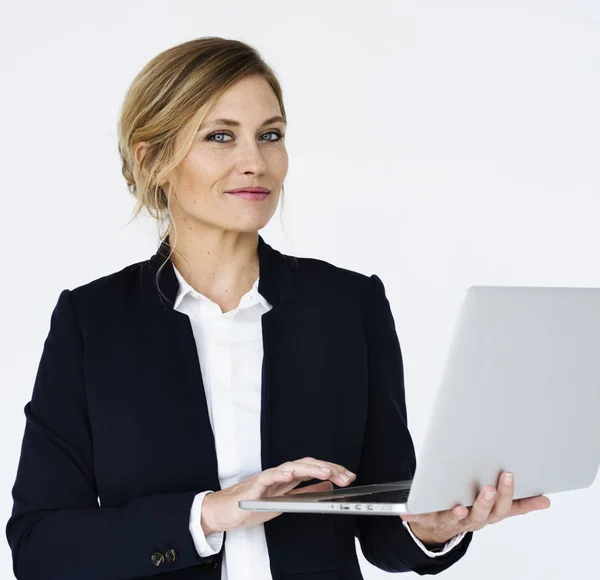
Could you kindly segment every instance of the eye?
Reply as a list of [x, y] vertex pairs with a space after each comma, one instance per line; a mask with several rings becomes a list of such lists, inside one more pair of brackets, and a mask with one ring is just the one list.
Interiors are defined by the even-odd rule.
[[207, 136], [205, 140], [210, 141], [221, 142], [227, 142], [220, 139], [215, 139], [212, 137], [221, 136], [228, 136], [227, 133], [223, 132], [216, 132]]
[[[215, 132], [208, 135], [204, 140], [220, 143], [224, 143], [229, 142], [222, 139], [217, 139], [214, 137], [221, 136], [229, 136], [229, 134], [225, 132], [219, 131], [221, 132]], [[263, 136], [266, 135], [273, 134], [277, 135], [278, 139], [270, 139], [264, 140], [268, 142], [276, 143], [282, 140], [284, 136], [281, 132], [277, 130], [273, 130], [263, 134]]]
[[263, 135], [274, 134], [278, 136], [278, 138], [274, 140], [267, 140], [273, 142], [277, 142], [282, 140], [284, 136], [281, 132], [277, 130], [273, 130], [266, 133]]

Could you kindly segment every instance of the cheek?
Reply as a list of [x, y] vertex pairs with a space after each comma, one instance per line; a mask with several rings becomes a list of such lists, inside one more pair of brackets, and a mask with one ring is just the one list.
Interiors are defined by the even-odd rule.
[[189, 180], [197, 183], [200, 182], [210, 182], [212, 177], [219, 174], [222, 169], [223, 162], [217, 156], [211, 155], [196, 155], [186, 160], [185, 172]]
[[288, 156], [287, 151], [284, 149], [281, 151], [274, 152], [271, 158], [269, 164], [272, 172], [276, 175], [281, 179], [287, 174], [288, 168]]
[[201, 159], [197, 157], [186, 159], [185, 163], [180, 166], [179, 192], [181, 197], [189, 201], [207, 196], [214, 188], [216, 183], [223, 179], [224, 171], [223, 164], [217, 162], [208, 156]]

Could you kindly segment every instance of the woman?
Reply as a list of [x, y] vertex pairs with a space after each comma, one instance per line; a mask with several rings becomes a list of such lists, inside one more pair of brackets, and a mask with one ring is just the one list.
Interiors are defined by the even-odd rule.
[[[119, 150], [127, 183], [137, 200], [136, 216], [143, 207], [166, 228], [158, 251], [151, 258], [61, 294], [53, 312], [30, 402], [25, 407], [26, 423], [18, 472], [13, 490], [14, 508], [6, 529], [17, 579], [32, 580], [160, 578], [301, 579], [361, 579], [354, 540], [357, 536], [366, 559], [382, 570], [437, 573], [463, 557], [475, 529], [510, 515], [544, 507], [546, 499], [512, 502], [512, 486], [500, 486], [497, 499], [485, 500], [486, 487], [471, 510], [461, 506], [447, 512], [408, 517], [262, 513], [240, 510], [239, 500], [411, 478], [416, 466], [413, 446], [406, 422], [402, 359], [391, 311], [380, 278], [345, 270], [319, 260], [287, 256], [270, 247], [258, 234], [274, 214], [289, 164], [284, 139], [286, 118], [281, 89], [273, 73], [254, 49], [239, 41], [208, 37], [181, 44], [153, 58], [136, 77], [125, 98], [119, 125]], [[259, 188], [266, 193], [235, 193], [238, 189]]]

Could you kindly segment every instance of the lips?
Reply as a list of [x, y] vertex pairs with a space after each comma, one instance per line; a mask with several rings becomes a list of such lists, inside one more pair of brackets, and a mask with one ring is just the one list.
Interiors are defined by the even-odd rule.
[[242, 188], [234, 189], [226, 191], [226, 193], [245, 193], [243, 192], [252, 193], [269, 193], [270, 190], [260, 187], [244, 187]]

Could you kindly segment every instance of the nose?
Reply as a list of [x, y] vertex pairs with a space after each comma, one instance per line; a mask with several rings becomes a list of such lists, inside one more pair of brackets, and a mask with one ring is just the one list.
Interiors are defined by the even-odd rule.
[[254, 142], [251, 142], [239, 147], [239, 160], [238, 164], [241, 172], [251, 172], [260, 174], [265, 172], [266, 168], [266, 163], [258, 143]]

